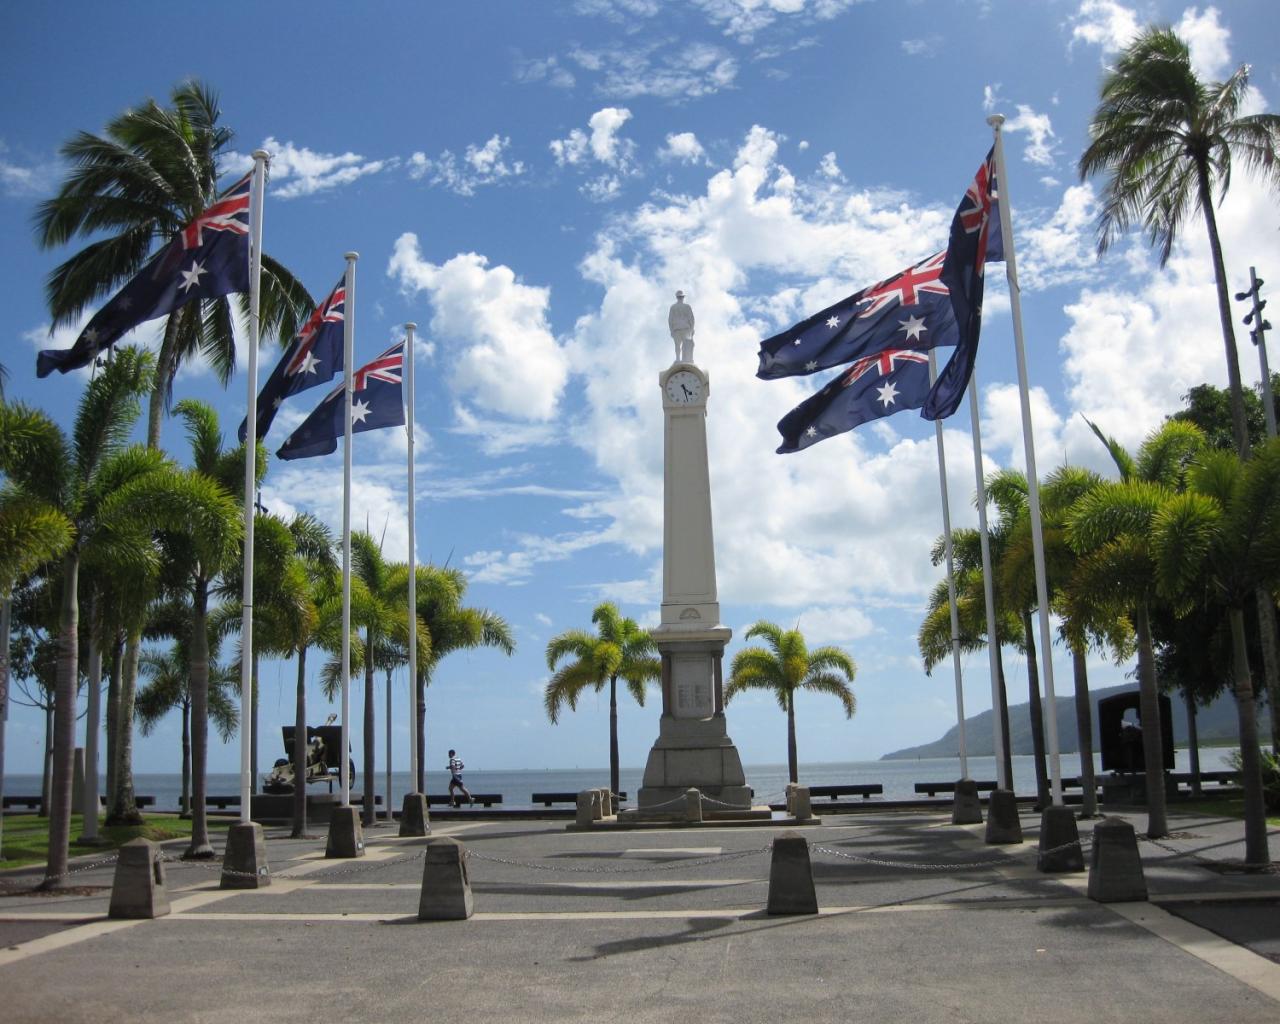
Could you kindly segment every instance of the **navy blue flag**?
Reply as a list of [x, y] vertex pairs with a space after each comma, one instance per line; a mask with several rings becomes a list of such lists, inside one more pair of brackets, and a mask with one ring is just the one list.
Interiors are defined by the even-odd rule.
[[[844, 364], [887, 348], [910, 348], [919, 350], [956, 345], [961, 337], [944, 269], [947, 251], [928, 258], [879, 283], [863, 289], [761, 343], [757, 378], [773, 379], [806, 374]], [[987, 243], [987, 260], [1003, 259], [1002, 243], [996, 218]]]
[[[405, 342], [401, 340], [368, 364], [353, 373], [352, 433], [405, 424], [401, 387]], [[291, 435], [277, 452], [277, 456], [285, 461], [329, 454], [337, 450], [337, 440], [344, 435], [344, 418], [343, 385], [335, 388]]]
[[[265, 437], [283, 400], [288, 397], [328, 381], [344, 368], [345, 275], [325, 300], [315, 309], [304, 326], [293, 339], [258, 395], [256, 422], [258, 439]], [[247, 434], [247, 417], [239, 427], [239, 440], [243, 443]]]
[[37, 377], [46, 377], [55, 369], [62, 373], [88, 365], [102, 352], [139, 324], [165, 315], [194, 300], [210, 299], [249, 289], [249, 239], [250, 173], [230, 188], [220, 199], [174, 236], [131, 280], [92, 317], [71, 348], [63, 350], [43, 350], [38, 354]]
[[[953, 415], [961, 400], [973, 371], [980, 334], [985, 262], [991, 258], [993, 224], [999, 224], [993, 146], [961, 201], [953, 218], [942, 280], [947, 284], [959, 330], [959, 339], [951, 357], [939, 373], [937, 379], [921, 409], [921, 416], [932, 421]], [[1002, 237], [998, 244], [998, 256], [1003, 259]]]
[[930, 385], [927, 353], [909, 349], [887, 349], [860, 359], [786, 415], [777, 425], [783, 441], [776, 451], [780, 454], [800, 451], [822, 440], [845, 432], [865, 422], [906, 409], [920, 408], [929, 392]]

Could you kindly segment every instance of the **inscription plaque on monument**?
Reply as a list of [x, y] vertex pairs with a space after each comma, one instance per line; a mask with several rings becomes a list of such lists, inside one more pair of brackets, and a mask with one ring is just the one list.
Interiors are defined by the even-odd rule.
[[714, 713], [710, 659], [705, 655], [684, 655], [674, 654], [672, 658], [672, 667], [674, 699], [673, 715], [678, 718], [707, 718]]

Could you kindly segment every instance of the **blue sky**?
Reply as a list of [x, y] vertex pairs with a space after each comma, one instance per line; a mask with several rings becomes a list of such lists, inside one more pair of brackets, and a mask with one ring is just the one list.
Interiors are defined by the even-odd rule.
[[[1040, 470], [1068, 461], [1107, 468], [1080, 413], [1134, 445], [1197, 383], [1226, 381], [1205, 240], [1197, 220], [1163, 271], [1137, 239], [1098, 261], [1092, 249], [1096, 191], [1074, 173], [1105, 61], [1150, 20], [1179, 26], [1202, 73], [1216, 79], [1252, 62], [1251, 110], [1274, 110], [1280, 97], [1280, 23], [1263, 0], [1204, 6], [1100, 0], [688, 0], [551, 0], [473, 4], [222, 3], [216, 10], [161, 3], [25, 5], [6, 21], [0, 125], [0, 224], [7, 250], [4, 292], [9, 393], [68, 421], [85, 378], [34, 379], [35, 349], [70, 344], [75, 328], [49, 335], [42, 280], [72, 250], [39, 251], [30, 228], [35, 204], [57, 186], [60, 143], [192, 75], [215, 87], [235, 139], [228, 175], [259, 145], [274, 154], [263, 245], [322, 298], [341, 274], [343, 252], [357, 249], [357, 361], [368, 360], [418, 321], [418, 556], [467, 570], [470, 601], [502, 613], [516, 630], [517, 655], [457, 654], [442, 665], [428, 695], [428, 765], [456, 746], [474, 769], [606, 766], [607, 702], [590, 697], [553, 727], [541, 709], [545, 642], [558, 631], [588, 625], [593, 604], [609, 597], [644, 625], [657, 624], [661, 573], [661, 404], [656, 375], [671, 359], [664, 313], [680, 287], [697, 314], [697, 358], [713, 379], [708, 418], [720, 599], [736, 652], [747, 625], [763, 616], [848, 649], [857, 661], [858, 715], [847, 723], [831, 700], [800, 698], [797, 713], [801, 760], [863, 759], [937, 736], [956, 719], [950, 670], [924, 676], [915, 643], [942, 517], [931, 425], [906, 412], [793, 456], [776, 456], [776, 421], [816, 384], [754, 379], [759, 339], [942, 247], [951, 213], [991, 142], [986, 115], [1003, 112]], [[1007, 288], [991, 274], [978, 370], [987, 469], [1023, 464]], [[404, 434], [386, 430], [357, 438], [354, 520], [385, 536], [390, 555], [406, 550]], [[1278, 203], [1241, 172], [1219, 214], [1232, 289], [1280, 273]], [[311, 511], [340, 525], [341, 454], [269, 468], [262, 499], [275, 512]], [[785, 721], [771, 698], [744, 696], [729, 707], [729, 729], [748, 763], [785, 759]], [[953, 521], [972, 525], [973, 461], [966, 414], [946, 424]], [[267, 662], [261, 672], [265, 762], [270, 766], [279, 725], [292, 720], [292, 665]], [[230, 434], [244, 412], [244, 375], [224, 391], [204, 367], [182, 372], [176, 393], [212, 401]], [[625, 698], [620, 713], [622, 764], [641, 765], [657, 733], [657, 694], [643, 710]], [[9, 721], [7, 770], [37, 771], [44, 732], [40, 715], [16, 706]], [[177, 718], [136, 745], [138, 771], [177, 770]], [[966, 711], [991, 706], [985, 655], [965, 659]], [[267, 438], [273, 451], [324, 392], [293, 398]], [[395, 678], [395, 766], [406, 766], [404, 674]], [[1011, 700], [1025, 700], [1025, 666], [1007, 651]], [[1129, 667], [1091, 663], [1093, 686], [1118, 683]], [[238, 747], [214, 745], [210, 770], [235, 770]], [[1245, 379], [1257, 380], [1256, 355], [1240, 338]], [[1057, 693], [1070, 693], [1069, 663], [1058, 655]], [[181, 453], [182, 431], [168, 423], [162, 441]], [[312, 694], [315, 722], [329, 710]]]

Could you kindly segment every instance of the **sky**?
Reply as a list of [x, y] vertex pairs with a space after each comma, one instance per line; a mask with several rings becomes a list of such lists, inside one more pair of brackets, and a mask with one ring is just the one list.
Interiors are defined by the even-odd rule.
[[[1110, 0], [497, 0], [483, 4], [226, 2], [213, 9], [172, 3], [24, 5], [11, 11], [0, 47], [0, 237], [4, 237], [7, 393], [70, 423], [86, 375], [35, 380], [36, 349], [70, 345], [80, 325], [50, 331], [43, 280], [74, 248], [39, 249], [32, 214], [65, 174], [60, 145], [192, 76], [215, 88], [235, 138], [225, 165], [228, 184], [260, 146], [272, 154], [263, 244], [321, 299], [342, 274], [344, 252], [357, 251], [356, 364], [372, 359], [416, 320], [417, 558], [465, 570], [469, 601], [506, 617], [519, 649], [454, 654], [441, 664], [428, 693], [427, 766], [442, 768], [451, 746], [475, 769], [607, 767], [608, 697], [590, 694], [553, 726], [542, 709], [547, 640], [568, 628], [589, 628], [593, 606], [609, 599], [645, 627], [658, 624], [662, 554], [662, 405], [656, 378], [673, 356], [665, 315], [679, 287], [697, 315], [696, 360], [711, 376], [707, 423], [719, 596], [733, 656], [752, 622], [766, 618], [853, 655], [858, 712], [847, 721], [833, 699], [801, 694], [796, 708], [800, 761], [863, 760], [937, 737], [956, 721], [955, 680], [947, 664], [926, 676], [915, 641], [929, 588], [941, 577], [928, 558], [943, 517], [933, 425], [905, 411], [793, 455], [777, 455], [776, 421], [827, 378], [755, 379], [759, 340], [944, 247], [952, 212], [993, 140], [986, 117], [1004, 113], [1009, 201], [1020, 277], [1037, 462], [1042, 474], [1067, 461], [1107, 472], [1111, 465], [1084, 418], [1134, 446], [1198, 383], [1227, 381], [1203, 221], [1193, 217], [1164, 269], [1141, 238], [1125, 238], [1099, 260], [1094, 232], [1100, 182], [1080, 182], [1076, 166], [1106, 63], [1147, 23], [1175, 25], [1210, 80], [1251, 63], [1250, 112], [1276, 110], [1280, 96], [1280, 23], [1267, 0], [1200, 5]], [[985, 470], [1025, 466], [1007, 285], [991, 271], [976, 372]], [[383, 539], [388, 557], [407, 558], [405, 432], [388, 430], [357, 435], [352, 521]], [[1280, 273], [1280, 204], [1240, 168], [1218, 215], [1232, 292]], [[342, 453], [269, 467], [261, 500], [275, 514], [310, 511], [340, 528]], [[728, 730], [747, 764], [785, 760], [786, 719], [768, 694], [744, 694], [728, 706]], [[973, 445], [965, 406], [944, 428], [953, 524], [975, 526]], [[262, 664], [263, 771], [277, 755], [278, 726], [293, 723], [293, 664]], [[246, 409], [243, 371], [224, 389], [206, 366], [181, 371], [174, 392], [213, 403], [229, 436]], [[644, 708], [620, 697], [621, 763], [641, 767], [657, 734], [660, 700], [653, 690]], [[7, 771], [38, 771], [44, 737], [43, 714], [15, 705], [8, 724]], [[135, 771], [178, 771], [177, 715], [135, 743]], [[966, 714], [991, 707], [987, 657], [963, 659]], [[288, 401], [266, 441], [272, 452], [326, 392], [318, 388]], [[407, 768], [407, 682], [393, 677], [393, 766]], [[1132, 665], [1090, 659], [1092, 687], [1123, 682]], [[1026, 700], [1026, 665], [1006, 649], [1011, 702]], [[236, 771], [239, 746], [213, 740], [209, 770]], [[180, 425], [167, 421], [161, 442], [178, 457], [187, 449]], [[1237, 339], [1246, 382], [1260, 375], [1244, 330]], [[1069, 658], [1055, 650], [1056, 693], [1071, 693]], [[309, 717], [318, 725], [331, 709], [313, 684]], [[351, 697], [357, 764], [362, 693]], [[274, 363], [278, 339], [266, 339], [261, 379]], [[381, 767], [385, 682], [376, 699]], [[133, 338], [154, 345], [154, 324]]]

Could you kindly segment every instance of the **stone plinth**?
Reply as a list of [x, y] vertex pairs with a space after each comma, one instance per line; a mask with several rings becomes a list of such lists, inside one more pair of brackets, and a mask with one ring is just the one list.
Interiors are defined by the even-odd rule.
[[767, 908], [767, 913], [771, 915], [786, 915], [817, 914], [818, 910], [808, 843], [804, 838], [793, 833], [787, 833], [774, 839], [772, 849]]
[[221, 889], [254, 889], [269, 886], [271, 881], [262, 826], [256, 822], [240, 822], [229, 826], [220, 885]]
[[405, 793], [403, 799], [398, 836], [405, 837], [425, 836], [430, 833], [429, 814], [425, 793]]
[[1105, 817], [1096, 824], [1093, 834], [1087, 894], [1090, 898], [1100, 902], [1122, 902], [1147, 901], [1148, 893], [1134, 828], [1128, 821], [1113, 817]]
[[1054, 805], [1044, 809], [1042, 815], [1037, 866], [1040, 871], [1048, 873], [1061, 872], [1073, 872], [1085, 870], [1075, 814], [1072, 809], [1063, 805]]
[[350, 806], [338, 806], [333, 809], [331, 814], [325, 854], [326, 858], [351, 858], [365, 856], [365, 847], [359, 807]]
[[169, 914], [170, 906], [165, 885], [165, 875], [157, 844], [144, 838], [138, 838], [127, 843], [119, 849], [108, 913], [108, 917], [123, 919], [151, 919]]
[[956, 782], [954, 793], [952, 816], [952, 824], [968, 824], [981, 823], [983, 819], [978, 791], [976, 782], [971, 779], [961, 779]]
[[418, 916], [418, 920], [464, 920], [470, 918], [474, 911], [473, 893], [470, 884], [466, 847], [458, 841], [450, 838], [437, 838], [429, 841], [425, 851], [423, 875]]
[[1006, 844], [1021, 843], [1023, 838], [1015, 793], [1011, 790], [997, 789], [991, 792], [989, 800], [985, 842], [989, 844]]

